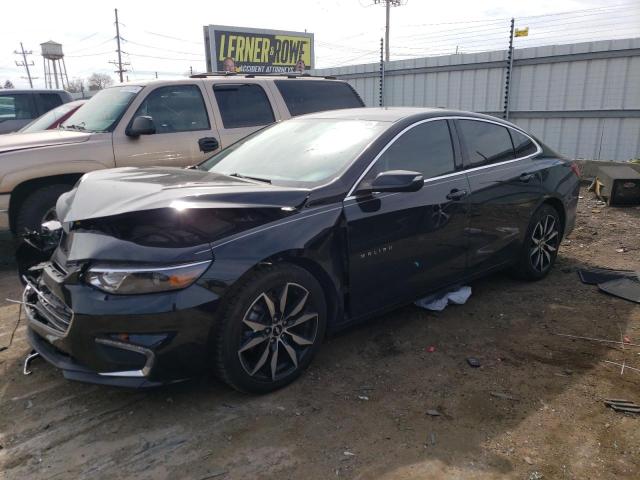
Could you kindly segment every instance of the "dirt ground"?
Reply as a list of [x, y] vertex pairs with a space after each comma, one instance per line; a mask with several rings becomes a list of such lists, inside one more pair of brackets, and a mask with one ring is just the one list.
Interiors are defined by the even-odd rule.
[[[575, 269], [586, 266], [640, 269], [640, 208], [616, 209], [598, 205], [589, 192], [583, 192], [576, 229], [563, 245], [555, 269], [545, 281], [524, 284], [501, 274], [471, 284], [474, 292], [468, 302], [436, 314], [409, 306], [327, 340], [308, 372], [292, 386], [266, 396], [242, 395], [213, 380], [201, 380], [151, 391], [133, 391], [69, 382], [43, 361], [34, 362], [32, 376], [21, 375], [22, 361], [29, 350], [22, 325], [12, 348], [0, 354], [0, 479], [245, 479], [252, 478], [309, 479], [349, 478], [412, 479], [446, 478], [461, 479], [640, 479], [640, 417], [617, 413], [605, 407], [602, 398], [625, 398], [640, 402], [640, 373], [607, 364], [607, 360], [640, 368], [640, 348], [614, 346], [556, 336], [562, 333], [619, 340], [623, 334], [640, 344], [640, 306], [599, 292], [596, 287], [581, 284]], [[20, 288], [7, 257], [0, 273], [0, 298], [17, 298]], [[0, 345], [6, 344], [19, 308], [2, 300], [0, 311]], [[480, 359], [481, 368], [471, 368], [465, 360], [469, 355]]]

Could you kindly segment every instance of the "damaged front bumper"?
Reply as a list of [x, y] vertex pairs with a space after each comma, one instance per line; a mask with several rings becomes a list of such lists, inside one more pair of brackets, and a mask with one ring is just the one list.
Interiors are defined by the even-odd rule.
[[53, 262], [46, 262], [37, 275], [24, 279], [27, 283], [23, 295], [23, 303], [27, 318], [29, 343], [44, 359], [62, 371], [65, 378], [86, 382], [135, 388], [150, 387], [182, 380], [202, 373], [207, 365], [209, 336], [220, 297], [198, 281], [184, 290], [142, 295], [109, 295], [79, 281], [69, 280], [73, 275], [63, 271]]

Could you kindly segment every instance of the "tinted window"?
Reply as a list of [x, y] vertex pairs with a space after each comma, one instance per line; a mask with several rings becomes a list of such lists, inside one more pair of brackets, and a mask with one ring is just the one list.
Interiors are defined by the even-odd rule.
[[460, 120], [458, 124], [465, 143], [470, 163], [476, 165], [510, 160], [515, 158], [510, 136], [507, 128], [503, 127], [499, 125], [481, 121], [464, 120]]
[[46, 93], [38, 94], [38, 100], [41, 113], [45, 113], [62, 104], [62, 100], [59, 95]]
[[403, 170], [414, 171], [422, 173], [425, 179], [453, 172], [455, 168], [453, 150], [450, 133], [446, 121], [433, 121], [419, 124], [408, 131], [395, 141], [381, 156], [377, 161], [368, 177], [371, 182], [379, 173], [391, 170]]
[[209, 129], [209, 122], [204, 103], [199, 87], [192, 85], [177, 85], [158, 88], [148, 95], [138, 109], [134, 117], [147, 115], [153, 118], [157, 133], [166, 133], [205, 130]]
[[527, 156], [533, 154], [537, 152], [537, 148], [530, 138], [523, 134], [515, 130], [509, 129], [515, 150], [515, 154], [516, 158]]
[[31, 94], [2, 94], [0, 97], [0, 119], [5, 120], [10, 120], [31, 119], [38, 116], [34, 108]]
[[292, 116], [300, 115], [313, 112], [349, 108], [358, 108], [364, 106], [363, 102], [351, 87], [350, 85], [342, 82], [324, 81], [300, 80], [293, 79], [291, 80], [276, 80], [275, 83], [283, 98]]
[[223, 123], [225, 128], [235, 128], [259, 126], [266, 125], [275, 121], [272, 109], [266, 94], [260, 85], [250, 84], [233, 84], [231, 85], [214, 85], [214, 92]]

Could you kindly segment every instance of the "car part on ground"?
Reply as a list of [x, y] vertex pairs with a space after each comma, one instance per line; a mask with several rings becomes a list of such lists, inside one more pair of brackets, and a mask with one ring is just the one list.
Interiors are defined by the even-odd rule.
[[[124, 168], [87, 173], [72, 191], [59, 198], [56, 211], [63, 228], [59, 244], [49, 260], [27, 270], [24, 300], [30, 343], [46, 360], [62, 369], [66, 378], [113, 385], [142, 387], [178, 381], [211, 370], [239, 391], [264, 392], [284, 386], [304, 372], [328, 330], [335, 331], [440, 290], [516, 265], [524, 278], [541, 279], [550, 272], [562, 237], [574, 228], [579, 182], [572, 165], [511, 124], [483, 115], [438, 109], [386, 109], [346, 110], [314, 114], [273, 125], [219, 153], [196, 168]], [[291, 131], [315, 131], [311, 139], [292, 141]]]
[[598, 167], [597, 175], [590, 187], [598, 199], [604, 201], [610, 206], [623, 206], [640, 205], [640, 173], [628, 166], [617, 166], [613, 167]]

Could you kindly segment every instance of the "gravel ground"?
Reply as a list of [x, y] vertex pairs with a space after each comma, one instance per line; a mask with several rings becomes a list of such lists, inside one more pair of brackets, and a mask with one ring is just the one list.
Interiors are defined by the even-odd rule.
[[[524, 284], [500, 273], [472, 284], [473, 294], [465, 306], [452, 306], [438, 314], [408, 306], [327, 340], [309, 371], [292, 386], [267, 396], [244, 396], [209, 378], [146, 392], [72, 383], [44, 362], [35, 362], [31, 376], [22, 376], [20, 364], [29, 350], [22, 326], [11, 349], [0, 353], [0, 479], [140, 479], [351, 478], [414, 479], [437, 478], [484, 479], [504, 478], [527, 479], [640, 479], [640, 417], [617, 413], [603, 406], [602, 398], [626, 398], [640, 402], [640, 372], [619, 369], [604, 360], [640, 367], [640, 350], [554, 336], [555, 332], [618, 340], [623, 335], [640, 344], [640, 306], [599, 292], [596, 287], [581, 284], [574, 270], [586, 266], [640, 269], [640, 208], [615, 209], [601, 206], [584, 191], [576, 229], [562, 247], [556, 268], [545, 281]], [[8, 235], [1, 245], [0, 298], [17, 298], [20, 289], [11, 264]], [[0, 345], [7, 343], [18, 306], [4, 302], [0, 308]], [[481, 368], [471, 368], [465, 360], [470, 355], [480, 360]]]

